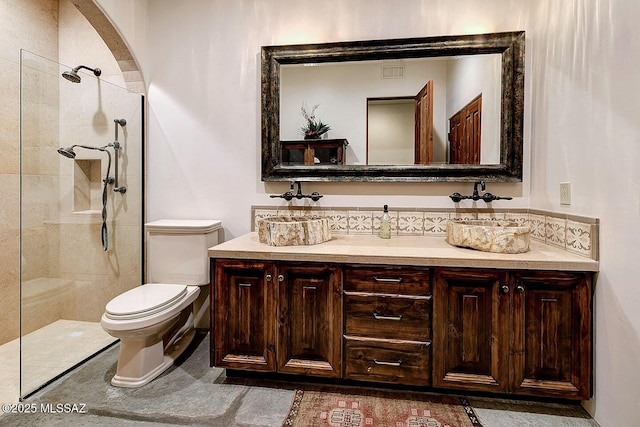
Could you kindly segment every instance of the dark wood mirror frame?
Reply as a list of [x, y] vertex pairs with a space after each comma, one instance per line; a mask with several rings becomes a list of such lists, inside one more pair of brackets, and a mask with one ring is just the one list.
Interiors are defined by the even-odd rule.
[[[271, 46], [262, 47], [261, 67], [262, 125], [262, 181], [300, 180], [305, 181], [382, 181], [413, 182], [463, 182], [481, 180], [499, 182], [522, 182], [524, 94], [524, 61], [525, 35], [524, 31], [473, 35], [361, 41], [314, 44]], [[280, 159], [280, 64], [291, 64], [413, 58], [483, 54], [501, 53], [502, 60], [501, 91], [500, 164], [480, 165], [435, 164], [431, 165], [316, 165], [312, 166], [294, 165], [282, 165]]]

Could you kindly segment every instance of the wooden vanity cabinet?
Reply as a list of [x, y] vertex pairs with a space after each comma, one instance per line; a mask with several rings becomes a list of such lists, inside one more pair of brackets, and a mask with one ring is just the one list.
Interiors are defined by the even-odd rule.
[[344, 266], [344, 310], [345, 378], [358, 380], [429, 386], [431, 382], [431, 295], [430, 270], [408, 267], [394, 267]]
[[213, 305], [213, 329], [212, 338], [214, 366], [234, 369], [276, 372], [276, 306], [277, 288], [275, 283], [276, 267], [273, 263], [256, 261], [216, 260], [214, 270]]
[[481, 270], [471, 269], [436, 269], [434, 276], [434, 353], [433, 386], [444, 388], [559, 397], [573, 399], [586, 399], [590, 398], [591, 356], [591, 273]]
[[508, 297], [505, 293], [507, 282], [506, 272], [489, 270], [449, 269], [436, 269], [434, 276], [434, 352], [433, 384], [435, 387], [479, 390], [493, 392], [508, 392], [508, 387], [509, 324], [510, 318]]
[[336, 264], [218, 259], [214, 263], [212, 343], [212, 362], [215, 366], [240, 370], [263, 371], [440, 388], [585, 400], [591, 396], [592, 344], [592, 273], [464, 268]]
[[277, 308], [278, 312], [278, 334], [277, 357], [278, 372], [333, 377], [342, 377], [342, 357], [341, 344], [342, 321], [341, 269], [335, 266], [304, 264], [290, 264], [280, 263], [277, 270], [278, 290]]
[[592, 322], [591, 317], [592, 273], [584, 273], [519, 271], [511, 274], [509, 285], [512, 289], [512, 313], [513, 319], [511, 367], [511, 391], [518, 394], [553, 396], [575, 399], [588, 399], [591, 395], [591, 384]]
[[341, 267], [321, 264], [306, 264], [232, 260], [215, 260], [213, 337], [214, 341], [214, 366], [242, 370], [265, 371], [333, 377], [340, 377], [342, 372]]

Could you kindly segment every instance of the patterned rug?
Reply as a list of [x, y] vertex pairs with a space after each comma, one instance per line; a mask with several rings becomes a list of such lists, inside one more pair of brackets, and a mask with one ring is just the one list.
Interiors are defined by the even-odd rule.
[[357, 389], [345, 389], [334, 387], [309, 387], [304, 390], [296, 390], [292, 405], [283, 426], [306, 427], [316, 426], [357, 427], [483, 427], [466, 399], [452, 396], [432, 395], [416, 392]]

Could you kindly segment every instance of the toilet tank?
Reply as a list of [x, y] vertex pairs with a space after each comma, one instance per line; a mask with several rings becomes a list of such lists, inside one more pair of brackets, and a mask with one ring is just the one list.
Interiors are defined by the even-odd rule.
[[209, 271], [210, 263], [208, 255], [208, 248], [219, 243], [219, 231], [221, 227], [221, 220], [159, 220], [145, 224], [148, 235], [147, 246], [147, 281], [151, 283], [172, 283], [190, 285], [203, 285], [208, 284], [210, 280]]

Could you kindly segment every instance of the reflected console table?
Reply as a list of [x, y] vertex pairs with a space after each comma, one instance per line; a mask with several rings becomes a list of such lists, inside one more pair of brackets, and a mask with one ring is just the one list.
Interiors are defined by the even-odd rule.
[[340, 165], [344, 164], [345, 158], [345, 149], [348, 144], [347, 139], [305, 139], [303, 140], [280, 141], [281, 156], [282, 164], [287, 165], [293, 165], [336, 164]]

